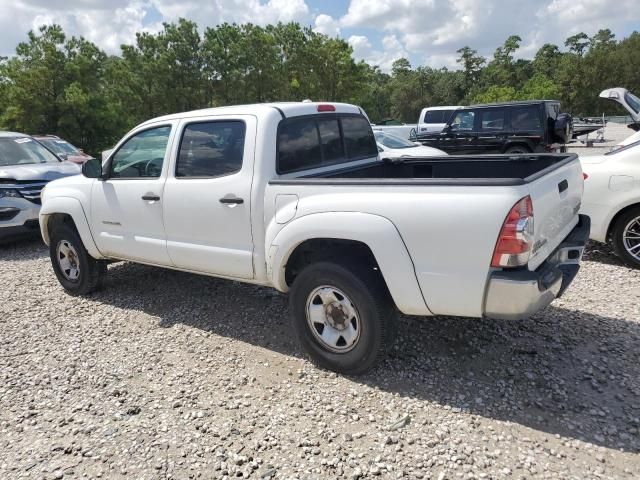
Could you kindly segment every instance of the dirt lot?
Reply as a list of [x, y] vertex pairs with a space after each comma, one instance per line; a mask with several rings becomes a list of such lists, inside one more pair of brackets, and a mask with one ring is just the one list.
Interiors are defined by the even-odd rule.
[[373, 374], [359, 378], [345, 378], [316, 368], [304, 359], [290, 328], [285, 297], [266, 289], [127, 263], [111, 264], [105, 288], [88, 298], [68, 297], [53, 277], [45, 247], [35, 241], [0, 247], [0, 478], [301, 478], [562, 478], [639, 478], [640, 468], [640, 272], [625, 268], [604, 248], [592, 249], [574, 285], [562, 299], [530, 321], [514, 322], [445, 318], [402, 318], [395, 352]]

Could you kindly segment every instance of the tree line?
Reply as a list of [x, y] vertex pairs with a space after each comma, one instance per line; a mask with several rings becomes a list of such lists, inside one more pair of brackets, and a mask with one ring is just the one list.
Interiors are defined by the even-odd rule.
[[134, 44], [121, 46], [121, 55], [108, 55], [97, 46], [83, 38], [67, 37], [60, 25], [43, 26], [18, 45], [14, 56], [0, 59], [0, 128], [24, 132], [57, 134], [93, 153], [109, 147], [129, 129], [141, 121], [163, 114], [214, 106], [273, 101], [299, 101], [305, 99], [354, 103], [364, 107], [373, 122], [393, 117], [404, 122], [415, 122], [421, 107], [466, 104], [537, 98], [560, 99], [564, 111], [580, 116], [623, 112], [610, 103], [600, 101], [597, 94], [604, 88], [621, 86], [640, 93], [640, 33], [635, 32], [620, 41], [606, 28], [590, 37], [582, 32], [567, 38], [563, 46], [548, 44], [542, 46], [531, 60], [514, 57], [522, 41], [517, 35], [511, 36], [487, 59], [467, 45], [458, 49], [458, 69], [413, 66], [404, 58], [396, 60], [388, 73], [353, 58], [351, 46], [343, 39], [330, 37], [293, 23], [266, 26], [223, 24], [200, 31], [194, 22], [182, 19], [174, 23], [166, 23], [159, 33], [138, 33]]

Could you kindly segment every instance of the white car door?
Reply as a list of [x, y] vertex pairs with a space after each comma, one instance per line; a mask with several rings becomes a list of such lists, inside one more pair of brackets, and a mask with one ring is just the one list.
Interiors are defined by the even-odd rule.
[[171, 265], [167, 251], [165, 233], [163, 223], [163, 192], [168, 168], [169, 146], [172, 128], [170, 122], [156, 126], [146, 127], [135, 132], [118, 147], [105, 164], [107, 176], [105, 180], [95, 182], [92, 188], [91, 211], [91, 226], [98, 249], [106, 256], [132, 260], [161, 265]]
[[253, 245], [251, 229], [251, 187], [252, 183], [256, 132], [256, 118], [249, 115], [201, 118], [183, 121], [178, 132], [177, 156], [167, 180], [164, 193], [164, 218], [169, 256], [177, 267], [226, 277], [253, 278]]

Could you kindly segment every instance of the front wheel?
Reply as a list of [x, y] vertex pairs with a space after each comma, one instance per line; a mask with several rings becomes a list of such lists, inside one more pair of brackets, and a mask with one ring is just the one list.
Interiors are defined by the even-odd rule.
[[329, 262], [320, 262], [306, 267], [295, 280], [290, 295], [290, 304], [294, 328], [302, 345], [314, 362], [321, 367], [348, 375], [359, 375], [371, 370], [392, 346], [397, 328], [396, 312], [386, 287], [378, 272], [371, 269], [352, 267], [348, 268]]
[[85, 248], [76, 230], [69, 225], [63, 224], [55, 227], [50, 236], [50, 257], [54, 271], [58, 280], [67, 292], [73, 295], [85, 295], [95, 290], [99, 287], [106, 272], [106, 262], [92, 258]]
[[618, 218], [614, 226], [612, 234], [612, 241], [614, 249], [617, 255], [628, 265], [635, 268], [640, 268], [640, 207], [635, 207], [626, 212]]

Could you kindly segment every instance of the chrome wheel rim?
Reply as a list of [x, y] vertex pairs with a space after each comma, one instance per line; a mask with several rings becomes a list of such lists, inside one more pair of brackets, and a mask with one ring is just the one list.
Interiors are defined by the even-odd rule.
[[360, 337], [361, 329], [361, 322], [357, 311], [349, 297], [340, 290], [331, 286], [320, 286], [313, 290], [308, 297], [306, 308], [306, 313], [308, 325], [315, 338], [324, 348], [337, 353], [345, 353], [355, 348]]
[[68, 240], [61, 240], [58, 244], [56, 250], [58, 264], [61, 272], [66, 279], [72, 281], [78, 281], [80, 269], [78, 254], [73, 245]]
[[623, 245], [625, 249], [635, 260], [640, 261], [640, 217], [636, 217], [627, 224], [623, 231]]

